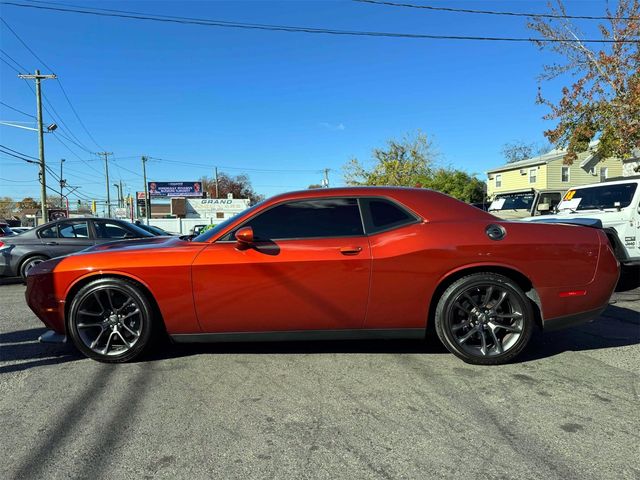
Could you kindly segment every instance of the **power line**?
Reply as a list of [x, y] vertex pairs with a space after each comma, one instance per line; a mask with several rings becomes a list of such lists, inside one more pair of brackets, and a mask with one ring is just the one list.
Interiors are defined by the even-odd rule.
[[0, 48], [0, 52], [10, 59], [18, 68], [22, 69], [23, 72], [27, 72], [29, 70], [19, 63], [4, 50]]
[[11, 27], [4, 19], [0, 18], [0, 20], [27, 50], [45, 67], [53, 73], [55, 70], [50, 67], [31, 49], [20, 37]]
[[5, 181], [15, 183], [40, 183], [35, 180], [15, 180], [3, 178], [0, 178], [0, 181]]
[[24, 158], [20, 156], [5, 151], [0, 148], [0, 153], [14, 157], [24, 161], [28, 163], [37, 164], [39, 164], [39, 161], [32, 160]]
[[72, 143], [85, 152], [91, 154], [95, 152], [93, 152], [87, 149], [82, 145], [78, 143], [62, 133], [63, 132], [57, 132], [56, 135], [60, 136], [68, 141]]
[[0, 56], [0, 61], [2, 61], [4, 63], [16, 72], [16, 73], [21, 74], [22, 72], [14, 67], [13, 65], [1, 57]]
[[77, 112], [65, 90], [59, 78], [58, 79], [58, 83], [63, 94], [75, 116], [85, 132], [93, 142], [99, 149], [104, 150], [104, 148], [100, 146], [84, 124]]
[[5, 107], [22, 114], [30, 117], [34, 119], [36, 119], [37, 118], [33, 115], [20, 110], [5, 103], [0, 101], [0, 105], [2, 105]]
[[[43, 105], [44, 110], [48, 113], [53, 120], [58, 124], [59, 130], [63, 129], [77, 141], [75, 141], [68, 139], [68, 140], [77, 145], [82, 149], [88, 153], [92, 153], [73, 133], [55, 109], [45, 94], [42, 95], [44, 102], [45, 100], [46, 105]], [[35, 94], [34, 90], [30, 83], [25, 80], [26, 84], [31, 91]]]
[[64, 142], [59, 138], [59, 134], [54, 134], [53, 137], [54, 138], [60, 143], [71, 153], [76, 157], [83, 163], [88, 167], [98, 174], [102, 176], [103, 174], [98, 170], [91, 165], [86, 161], [83, 159]]
[[401, 3], [379, 0], [351, 0], [355, 2], [389, 6], [419, 9], [424, 9], [434, 11], [440, 11], [456, 13], [478, 14], [504, 16], [541, 18], [564, 19], [604, 20], [639, 20], [640, 17], [617, 17], [599, 16], [577, 15], [546, 14], [542, 13], [511, 12], [505, 11], [480, 10], [433, 6]]
[[20, 152], [3, 145], [0, 145], [1, 148], [8, 150], [14, 153], [15, 154], [21, 155], [23, 157], [39, 161], [40, 160], [36, 157]]
[[[99, 149], [103, 149], [96, 141], [95, 139], [89, 131], [77, 112], [68, 95], [60, 79], [58, 77], [57, 80], [64, 97], [69, 105], [76, 118], [83, 129]], [[49, 70], [53, 72], [53, 69], [48, 66], [28, 45], [6, 21], [0, 18], [2, 22], [28, 51]], [[16, 63], [22, 69], [27, 70], [3, 51], [4, 54]], [[75, 137], [67, 126], [67, 129], [71, 135]]]
[[121, 165], [118, 164], [120, 163], [114, 160], [117, 160], [113, 158], [110, 160], [114, 161], [114, 163], [118, 169], [118, 170], [122, 169], [126, 171], [139, 177], [140, 177], [144, 176], [138, 172], [136, 172], [125, 167]]
[[67, 13], [73, 13], [105, 17], [115, 17], [119, 18], [205, 26], [227, 28], [290, 32], [350, 36], [401, 38], [441, 40], [490, 41], [536, 43], [640, 43], [640, 39], [556, 39], [515, 37], [499, 37], [452, 35], [418, 34], [394, 32], [360, 31], [268, 24], [259, 24], [179, 17], [155, 15], [118, 10], [110, 10], [82, 7], [83, 9], [26, 4], [9, 1], [2, 1], [1, 4], [23, 8], [28, 8]]

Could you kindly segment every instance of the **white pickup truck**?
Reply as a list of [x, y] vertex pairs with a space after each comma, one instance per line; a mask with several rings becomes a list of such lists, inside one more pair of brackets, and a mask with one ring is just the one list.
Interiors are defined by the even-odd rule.
[[625, 179], [605, 182], [572, 188], [567, 191], [562, 200], [557, 206], [557, 214], [543, 217], [521, 219], [525, 221], [533, 221], [569, 223], [581, 223], [585, 224], [592, 219], [600, 221], [604, 230], [613, 246], [615, 254], [623, 267], [629, 266], [640, 265], [640, 177], [630, 177]]

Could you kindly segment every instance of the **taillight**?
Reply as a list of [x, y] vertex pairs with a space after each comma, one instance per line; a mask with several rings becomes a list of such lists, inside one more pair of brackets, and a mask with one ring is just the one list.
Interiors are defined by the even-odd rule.
[[1, 248], [5, 245], [4, 242], [0, 241], [0, 248]]

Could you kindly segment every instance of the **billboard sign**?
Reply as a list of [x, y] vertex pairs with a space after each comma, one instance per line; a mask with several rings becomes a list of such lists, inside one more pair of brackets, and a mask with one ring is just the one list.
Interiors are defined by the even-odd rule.
[[50, 208], [49, 207], [48, 212], [49, 221], [51, 221], [63, 219], [68, 217], [67, 211], [66, 209], [58, 208]]
[[225, 213], [225, 218], [230, 215], [234, 215], [240, 213], [249, 207], [250, 199], [226, 199], [205, 199], [197, 200], [193, 199], [187, 200], [187, 217], [194, 218], [215, 218], [217, 213], [221, 212]]
[[148, 190], [150, 198], [167, 197], [202, 197], [202, 186], [201, 182], [186, 181], [182, 182], [148, 182]]

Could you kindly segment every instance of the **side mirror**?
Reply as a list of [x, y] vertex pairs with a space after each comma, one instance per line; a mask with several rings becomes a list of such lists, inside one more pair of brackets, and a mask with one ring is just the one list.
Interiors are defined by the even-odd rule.
[[253, 229], [249, 226], [250, 227], [243, 227], [236, 231], [235, 236], [239, 248], [245, 248], [251, 245], [254, 241]]
[[549, 212], [550, 208], [550, 204], [548, 203], [542, 203], [538, 205], [537, 210], [540, 212]]

